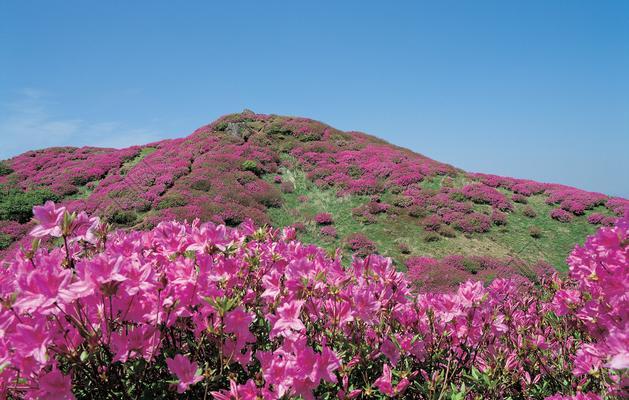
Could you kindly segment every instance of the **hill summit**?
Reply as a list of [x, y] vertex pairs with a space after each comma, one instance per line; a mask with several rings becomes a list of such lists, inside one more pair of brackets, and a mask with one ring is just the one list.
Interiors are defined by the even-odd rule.
[[556, 184], [467, 172], [359, 132], [344, 132], [312, 119], [258, 114], [248, 111], [225, 116], [185, 137], [121, 149], [58, 147], [28, 152], [0, 163], [0, 257], [10, 257], [20, 246], [29, 247], [27, 232], [33, 227], [31, 207], [51, 199], [71, 210], [84, 210], [120, 228], [151, 229], [166, 220], [210, 221], [236, 226], [249, 219], [259, 225], [293, 226], [302, 242], [316, 244], [332, 251], [338, 248], [360, 256], [376, 252], [390, 257], [423, 285], [441, 288], [459, 283], [471, 276], [488, 280], [498, 276], [517, 274], [532, 278], [553, 267], [564, 271], [566, 257], [576, 242], [582, 242], [599, 224], [612, 225], [616, 217], [629, 213], [629, 200]]

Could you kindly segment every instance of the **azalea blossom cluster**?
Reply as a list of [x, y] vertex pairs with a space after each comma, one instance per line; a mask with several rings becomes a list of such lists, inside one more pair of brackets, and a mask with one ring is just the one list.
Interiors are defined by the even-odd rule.
[[471, 184], [463, 187], [461, 191], [462, 194], [476, 203], [486, 204], [490, 204], [494, 207], [502, 211], [508, 211], [512, 210], [512, 205], [508, 198], [503, 194], [494, 188], [483, 184]]
[[290, 153], [299, 160], [300, 165], [307, 173], [308, 178], [321, 187], [327, 188], [334, 187], [341, 195], [348, 194], [370, 195], [382, 193], [386, 189], [394, 187], [405, 188], [418, 183], [428, 176], [451, 174], [455, 173], [455, 168], [413, 153], [400, 150], [388, 145], [379, 144], [373, 138], [359, 133], [343, 134], [342, 140], [334, 138], [333, 132], [326, 132], [321, 142], [308, 143], [295, 147]]
[[583, 246], [577, 246], [568, 258], [571, 283], [556, 293], [554, 301], [557, 315], [562, 316], [573, 313], [586, 328], [589, 335], [596, 339], [596, 343], [582, 345], [577, 353], [574, 372], [579, 375], [594, 374], [604, 367], [620, 369], [629, 367], [629, 219], [618, 220], [617, 225], [611, 228], [604, 228], [588, 238]]
[[604, 214], [598, 213], [594, 213], [590, 214], [587, 218], [588, 223], [596, 225], [600, 224], [602, 225], [609, 226], [613, 226], [617, 218], [609, 216], [605, 216]]
[[[236, 228], [195, 221], [191, 223], [163, 222], [150, 231], [111, 232], [98, 220], [48, 203], [33, 210], [38, 222], [31, 234], [39, 238], [58, 237], [64, 245], [45, 250], [36, 239], [32, 248], [18, 253], [1, 276], [0, 390], [6, 398], [166, 397], [184, 393], [196, 398], [241, 399], [297, 397], [310, 398], [342, 398], [406, 396], [410, 398], [541, 397], [562, 393], [595, 400], [598, 394], [621, 396], [626, 385], [627, 351], [626, 279], [618, 283], [619, 273], [627, 278], [627, 220], [612, 229], [604, 228], [571, 256], [571, 279], [540, 286], [497, 278], [486, 288], [479, 282], [467, 281], [450, 294], [416, 293], [403, 273], [396, 271], [388, 259], [378, 256], [354, 259], [350, 268], [342, 267], [339, 253], [332, 259], [321, 249], [295, 242], [293, 229], [257, 229], [250, 221]], [[584, 373], [581, 366], [596, 351], [596, 362]], [[563, 308], [579, 311], [556, 318]]]
[[551, 210], [550, 214], [549, 214], [551, 218], [561, 222], [566, 223], [570, 222], [573, 218], [573, 215], [569, 212], [561, 208], [558, 208]]
[[8, 183], [14, 178], [20, 188], [26, 190], [35, 187], [44, 186], [59, 196], [77, 194], [78, 187], [92, 181], [104, 178], [110, 170], [119, 168], [124, 162], [134, 157], [141, 149], [137, 146], [128, 148], [120, 150], [110, 149], [103, 149], [88, 147], [79, 148], [65, 147], [57, 147], [35, 151], [30, 151], [13, 158], [10, 163], [13, 174], [0, 177], [0, 184]]
[[[610, 211], [619, 216], [627, 216], [629, 212], [629, 200], [616, 197], [611, 198], [603, 194], [594, 192], [590, 192], [558, 184], [543, 183], [527, 180], [499, 176], [488, 174], [474, 173], [468, 175], [473, 178], [477, 179], [483, 184], [491, 187], [507, 189], [525, 197], [537, 194], [545, 194], [549, 196], [544, 200], [548, 204], [559, 204], [561, 208], [576, 215], [582, 215], [586, 210], [590, 210], [597, 206], [604, 206]], [[521, 202], [524, 200], [521, 196], [513, 199], [514, 201]]]
[[314, 220], [317, 224], [322, 225], [329, 225], [334, 223], [333, 216], [329, 213], [319, 213], [314, 216]]
[[[402, 197], [394, 201], [397, 206], [405, 210], [412, 217], [421, 218], [420, 223], [426, 231], [438, 232], [450, 237], [453, 228], [465, 233], [481, 233], [488, 232], [493, 225], [504, 225], [507, 221], [507, 215], [499, 209], [511, 209], [511, 204], [504, 202], [507, 198], [498, 192], [495, 192], [500, 196], [492, 197], [493, 193], [485, 200], [481, 200], [480, 197], [474, 197], [478, 203], [485, 203], [492, 202], [489, 198], [493, 198], [495, 203], [490, 214], [475, 211], [472, 204], [462, 190], [448, 187], [443, 187], [438, 191], [414, 187], [404, 190]], [[468, 190], [467, 192], [470, 196], [472, 192]], [[494, 192], [493, 188], [486, 187]]]

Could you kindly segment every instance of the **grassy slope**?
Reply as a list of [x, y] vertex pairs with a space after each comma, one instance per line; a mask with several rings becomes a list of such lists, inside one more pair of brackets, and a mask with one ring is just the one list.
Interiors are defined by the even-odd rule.
[[[392, 257], [400, 267], [405, 257], [418, 255], [440, 257], [450, 254], [485, 255], [496, 257], [516, 256], [530, 262], [546, 260], [560, 270], [566, 270], [565, 258], [576, 243], [582, 243], [585, 237], [596, 230], [595, 226], [587, 223], [587, 215], [593, 212], [607, 213], [604, 207], [599, 207], [583, 216], [575, 217], [571, 223], [566, 224], [550, 219], [548, 214], [554, 207], [544, 203], [545, 196], [533, 196], [529, 198], [529, 204], [537, 213], [537, 217], [529, 218], [522, 214], [523, 205], [517, 204], [514, 212], [508, 214], [507, 226], [494, 226], [489, 233], [466, 235], [458, 232], [455, 238], [441, 237], [438, 241], [430, 242], [425, 241], [426, 234], [416, 219], [403, 213], [399, 215], [380, 214], [375, 224], [364, 224], [356, 220], [352, 215], [352, 209], [368, 202], [369, 196], [352, 196], [338, 197], [334, 190], [322, 190], [306, 179], [303, 172], [295, 170], [283, 170], [283, 179], [292, 181], [295, 185], [295, 192], [283, 194], [284, 202], [282, 207], [268, 210], [273, 226], [285, 226], [300, 222], [305, 223], [306, 231], [298, 235], [302, 241], [319, 245], [331, 251], [343, 245], [342, 239], [352, 232], [362, 232], [377, 244], [378, 253]], [[327, 212], [333, 215], [339, 238], [334, 239], [320, 234], [319, 227], [311, 219], [319, 212]], [[538, 239], [531, 238], [529, 231], [531, 226], [538, 226], [542, 232], [542, 237]], [[423, 187], [440, 188], [440, 182], [438, 178], [432, 181], [421, 182]], [[411, 250], [411, 255], [403, 255], [398, 247], [401, 242], [406, 243]], [[454, 180], [456, 186], [465, 184], [465, 178], [462, 176]], [[490, 206], [474, 205], [479, 211]], [[303, 202], [299, 200], [299, 196], [307, 196], [308, 200]], [[383, 201], [388, 197], [384, 194]]]

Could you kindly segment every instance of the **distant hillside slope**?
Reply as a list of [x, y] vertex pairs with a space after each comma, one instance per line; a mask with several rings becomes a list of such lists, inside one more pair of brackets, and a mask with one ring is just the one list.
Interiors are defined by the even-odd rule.
[[530, 276], [548, 268], [537, 263], [544, 260], [561, 270], [565, 268], [564, 260], [574, 244], [594, 232], [596, 224], [611, 224], [615, 217], [629, 212], [629, 201], [560, 185], [466, 172], [360, 132], [343, 132], [311, 119], [255, 114], [249, 111], [225, 116], [182, 139], [168, 140], [120, 150], [92, 148], [53, 148], [28, 152], [0, 163], [0, 256], [9, 256], [30, 240], [24, 235], [32, 227], [30, 207], [49, 199], [62, 203], [72, 210], [84, 210], [101, 216], [117, 227], [149, 228], [164, 220], [197, 218], [236, 226], [249, 217], [258, 224], [293, 225], [303, 241], [362, 255], [373, 252], [393, 257], [399, 266], [407, 265], [418, 280], [433, 286], [455, 283], [472, 275], [489, 279], [514, 272]]

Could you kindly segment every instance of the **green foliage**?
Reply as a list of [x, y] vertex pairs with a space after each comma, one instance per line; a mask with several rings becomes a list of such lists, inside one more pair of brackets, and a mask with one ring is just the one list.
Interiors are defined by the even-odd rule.
[[187, 204], [187, 200], [182, 196], [176, 193], [174, 194], [169, 194], [161, 198], [156, 208], [159, 210], [171, 208], [184, 206]]
[[464, 269], [472, 274], [476, 274], [482, 268], [481, 263], [478, 259], [467, 258], [462, 261]]
[[5, 161], [0, 161], [0, 176], [3, 176], [8, 175], [14, 172], [13, 169], [11, 169]]
[[0, 233], [0, 250], [3, 250], [9, 247], [13, 240], [12, 239], [10, 236], [3, 233]]
[[12, 220], [22, 223], [26, 223], [31, 219], [33, 206], [39, 205], [49, 200], [58, 201], [59, 197], [48, 189], [39, 189], [27, 191], [22, 191], [15, 188], [0, 188], [0, 220]]
[[195, 190], [205, 191], [208, 192], [211, 190], [212, 186], [211, 181], [208, 179], [198, 179], [200, 180], [195, 180], [191, 185], [190, 187]]
[[112, 223], [123, 226], [130, 226], [137, 221], [138, 217], [137, 213], [133, 211], [129, 210], [115, 210], [109, 218]]
[[363, 173], [362, 169], [359, 166], [353, 165], [349, 168], [348, 174], [355, 179], [361, 177]]
[[261, 171], [256, 160], [245, 160], [242, 164], [241, 168], [245, 171], [250, 171], [259, 176], [261, 173]]
[[120, 175], [125, 175], [134, 167], [144, 159], [144, 158], [157, 150], [157, 148], [150, 147], [146, 147], [141, 149], [139, 153], [132, 159], [127, 161], [121, 166], [120, 171]]
[[77, 192], [70, 195], [64, 196], [64, 200], [68, 200], [87, 199], [94, 191], [98, 186], [101, 180], [95, 180], [87, 182], [86, 184], [76, 187]]
[[423, 240], [428, 243], [435, 242], [439, 241], [441, 239], [440, 235], [434, 232], [426, 232], [423, 237]]

